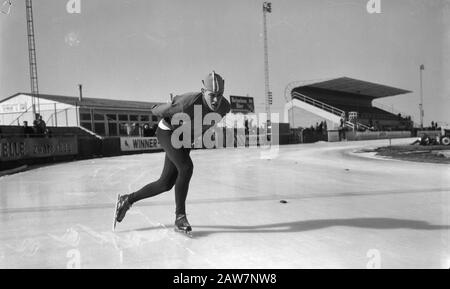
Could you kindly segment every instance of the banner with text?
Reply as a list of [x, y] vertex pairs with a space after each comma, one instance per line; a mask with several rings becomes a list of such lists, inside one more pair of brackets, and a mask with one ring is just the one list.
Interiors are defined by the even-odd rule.
[[246, 114], [247, 113], [254, 113], [254, 101], [253, 97], [236, 96], [230, 95], [230, 100], [231, 112], [234, 113], [242, 113]]
[[72, 137], [37, 138], [10, 138], [0, 139], [0, 161], [12, 161], [26, 159], [32, 159], [37, 158], [59, 156], [74, 155], [78, 154], [77, 138], [74, 136]]
[[146, 151], [157, 150], [161, 149], [161, 147], [156, 137], [121, 137], [120, 140], [121, 150], [125, 152], [128, 151]]

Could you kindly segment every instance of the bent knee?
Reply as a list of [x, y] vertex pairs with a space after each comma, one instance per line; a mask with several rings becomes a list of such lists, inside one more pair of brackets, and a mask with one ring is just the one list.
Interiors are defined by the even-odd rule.
[[193, 171], [193, 164], [191, 163], [186, 163], [179, 167], [179, 173], [185, 175], [192, 175]]
[[175, 184], [176, 183], [172, 182], [170, 183], [166, 183], [163, 187], [164, 191], [168, 191], [172, 189]]
[[165, 192], [171, 190], [175, 184], [175, 180], [169, 179], [159, 179], [157, 182], [159, 187], [161, 191]]

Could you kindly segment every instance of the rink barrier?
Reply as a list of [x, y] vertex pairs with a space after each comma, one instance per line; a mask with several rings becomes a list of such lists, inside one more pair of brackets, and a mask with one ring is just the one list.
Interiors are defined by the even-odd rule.
[[0, 161], [4, 162], [28, 159], [42, 158], [62, 156], [77, 155], [78, 153], [78, 144], [76, 136], [60, 136], [51, 138], [45, 137], [34, 138], [16, 137], [9, 137], [0, 139]]
[[50, 163], [62, 161], [70, 161], [79, 157], [79, 139], [73, 135], [67, 135], [55, 137], [30, 137], [8, 136], [3, 135], [0, 139], [0, 171], [4, 172], [13, 169], [26, 165], [28, 166], [37, 164]]
[[[25, 165], [31, 165], [64, 161], [70, 161], [78, 159], [89, 159], [99, 157], [106, 157], [163, 151], [155, 137], [148, 138], [140, 137], [99, 137], [88, 133], [82, 130], [78, 127], [46, 127], [50, 130], [50, 135], [35, 135], [31, 134], [25, 135], [23, 126], [0, 126], [0, 141], [5, 144], [0, 159], [0, 171], [12, 169]], [[219, 141], [224, 141], [224, 147], [226, 147], [226, 141], [234, 142], [236, 147], [244, 147], [247, 143], [260, 145], [260, 141], [254, 141], [266, 135], [251, 134], [245, 136], [243, 128], [241, 133], [244, 135], [244, 139], [231, 137], [231, 139], [226, 139], [226, 130], [224, 127], [224, 139]], [[279, 137], [279, 145], [288, 144], [290, 139], [290, 131], [281, 129]], [[29, 154], [33, 146], [37, 146], [36, 154]], [[128, 141], [128, 149], [125, 145], [125, 141]]]
[[366, 131], [362, 132], [356, 131], [346, 131], [345, 134], [345, 138], [350, 141], [367, 140], [386, 139], [403, 138], [407, 138], [411, 137], [411, 131]]

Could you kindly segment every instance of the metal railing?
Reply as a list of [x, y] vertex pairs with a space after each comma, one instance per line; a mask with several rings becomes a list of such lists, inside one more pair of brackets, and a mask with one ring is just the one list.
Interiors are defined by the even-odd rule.
[[93, 132], [92, 131], [85, 128], [81, 126], [78, 126], [78, 128], [95, 137], [99, 139], [103, 139], [105, 138]]
[[327, 104], [304, 95], [297, 92], [292, 92], [292, 96], [304, 102], [314, 106], [341, 117], [345, 115], [345, 112], [342, 110]]
[[356, 123], [357, 127], [362, 128], [366, 130], [370, 130], [370, 127], [361, 123], [358, 122]]
[[[53, 126], [57, 127], [62, 126], [79, 126], [78, 116], [78, 112], [77, 108], [63, 107], [55, 109], [54, 104], [47, 105], [45, 104], [41, 104], [40, 114], [45, 123], [49, 126]], [[26, 110], [16, 112], [0, 113], [0, 125], [20, 125], [26, 120], [31, 127], [35, 118], [30, 105]]]
[[19, 126], [20, 124], [20, 118], [25, 114], [29, 112], [32, 107], [31, 105], [30, 107], [29, 107], [24, 111], [17, 116], [9, 125], [13, 125], [17, 122]]
[[[322, 102], [311, 98], [305, 95], [301, 94], [297, 92], [292, 92], [292, 96], [302, 101], [336, 115], [340, 117], [344, 117], [345, 115], [345, 111]], [[357, 122], [355, 124], [349, 121], [345, 121], [344, 125], [354, 130], [356, 124], [356, 127], [362, 128], [367, 130], [371, 129], [369, 127], [361, 123]]]
[[350, 121], [346, 121], [345, 123], [345, 127], [346, 126], [352, 129], [353, 131], [355, 129], [355, 125], [351, 122]]

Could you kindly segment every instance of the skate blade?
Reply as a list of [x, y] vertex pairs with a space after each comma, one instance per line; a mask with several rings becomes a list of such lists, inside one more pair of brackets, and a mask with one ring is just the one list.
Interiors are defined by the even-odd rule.
[[112, 227], [112, 231], [115, 232], [115, 230], [117, 222], [117, 218], [118, 206], [120, 198], [120, 194], [119, 193], [116, 201], [116, 203], [114, 217], [113, 225]]
[[191, 231], [181, 230], [177, 228], [174, 228], [175, 233], [176, 232], [181, 233], [191, 238], [193, 238], [193, 234], [191, 229]]

